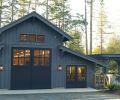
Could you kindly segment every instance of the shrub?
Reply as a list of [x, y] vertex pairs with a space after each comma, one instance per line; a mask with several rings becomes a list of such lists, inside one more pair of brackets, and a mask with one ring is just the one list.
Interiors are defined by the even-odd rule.
[[115, 88], [115, 84], [110, 84], [107, 86], [109, 90], [114, 90]]
[[115, 86], [115, 90], [120, 90], [120, 84], [116, 84]]
[[108, 89], [112, 91], [113, 90], [120, 90], [120, 84], [109, 84], [107, 87]]
[[119, 81], [120, 81], [120, 75], [117, 74], [116, 76], [116, 80]]

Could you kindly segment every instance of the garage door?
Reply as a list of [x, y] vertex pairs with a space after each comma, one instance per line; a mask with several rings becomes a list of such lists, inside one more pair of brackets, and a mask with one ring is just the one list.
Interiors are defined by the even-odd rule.
[[76, 65], [69, 65], [71, 66], [67, 66], [66, 71], [66, 88], [85, 88], [86, 86], [86, 66]]
[[10, 89], [47, 89], [51, 88], [51, 50], [49, 49], [38, 49], [22, 48], [13, 48], [12, 51], [12, 60], [11, 77], [11, 85]]

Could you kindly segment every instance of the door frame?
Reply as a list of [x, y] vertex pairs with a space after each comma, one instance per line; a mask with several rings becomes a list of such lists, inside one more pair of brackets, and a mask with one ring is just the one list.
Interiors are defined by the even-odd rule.
[[[77, 68], [79, 68], [77, 66], [81, 66], [82, 67], [82, 66], [85, 67], [86, 72], [85, 72], [85, 84], [86, 86], [85, 87], [87, 87], [87, 65], [84, 64], [76, 64], [74, 65], [74, 64], [71, 64], [71, 65], [66, 65], [66, 76], [65, 79], [66, 79], [66, 88], [82, 88], [82, 87], [75, 87], [73, 86], [73, 87], [67, 87], [67, 67], [69, 67], [69, 66], [75, 66], [75, 81], [74, 82], [77, 82], [76, 78], [77, 78]], [[68, 82], [70, 82], [69, 80]], [[81, 82], [79, 81], [79, 82]], [[84, 87], [83, 88], [84, 88]]]
[[[40, 69], [44, 67], [48, 67], [46, 68], [50, 67], [50, 75], [49, 73], [50, 77], [50, 88], [52, 88], [52, 79], [51, 81], [52, 77], [51, 79], [52, 73], [52, 67], [51, 69], [52, 63], [52, 49], [50, 48], [38, 48], [40, 47], [36, 48], [38, 47], [33, 48], [29, 47], [11, 47], [11, 67], [10, 80], [10, 89], [12, 89], [12, 79], [13, 81], [12, 74], [13, 69], [12, 71], [13, 67], [23, 68], [21, 67], [25, 68], [23, 67], [29, 67], [30, 71], [30, 75], [31, 83], [29, 83], [31, 86], [30, 90], [31, 89], [35, 89], [33, 88], [32, 87], [32, 69], [35, 67], [40, 67]], [[16, 65], [14, 67], [13, 62], [13, 50], [16, 49], [20, 50], [21, 49], [26, 50], [26, 49], [30, 50], [30, 64], [28, 65], [22, 65], [24, 66]], [[49, 60], [50, 60], [49, 66], [34, 66], [34, 51], [35, 49], [40, 50], [49, 50], [50, 52], [50, 56]]]

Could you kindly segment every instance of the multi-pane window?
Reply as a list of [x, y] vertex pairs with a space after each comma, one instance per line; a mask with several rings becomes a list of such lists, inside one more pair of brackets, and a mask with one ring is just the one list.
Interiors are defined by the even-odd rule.
[[40, 35], [30, 34], [20, 34], [20, 41], [24, 41], [35, 42], [44, 42], [45, 40], [45, 36], [44, 35]]
[[35, 42], [36, 40], [36, 35], [31, 35], [33, 34], [29, 35], [29, 41], [30, 41], [33, 42], [31, 41]]
[[81, 66], [78, 66], [77, 69], [77, 80], [86, 80], [86, 68]]
[[29, 65], [30, 63], [30, 50], [28, 49], [13, 49], [13, 64], [14, 66], [19, 65], [20, 66]]
[[67, 80], [72, 81], [76, 80], [75, 79], [75, 66], [69, 66], [71, 67], [67, 67]]
[[23, 41], [29, 41], [29, 35], [25, 34], [21, 34], [20, 36], [20, 40]]
[[85, 81], [86, 79], [86, 67], [85, 66], [77, 65], [70, 65], [72, 66], [67, 66], [67, 76], [66, 77], [68, 81]]
[[45, 38], [44, 35], [37, 35], [36, 37], [36, 41], [39, 42], [44, 42]]
[[13, 48], [12, 55], [13, 53], [12, 58], [12, 65], [15, 66], [25, 66], [29, 65], [36, 66], [49, 66], [50, 64], [50, 50], [48, 49], [31, 49], [17, 48]]
[[49, 66], [50, 64], [50, 50], [36, 50], [38, 49], [34, 50], [34, 66]]

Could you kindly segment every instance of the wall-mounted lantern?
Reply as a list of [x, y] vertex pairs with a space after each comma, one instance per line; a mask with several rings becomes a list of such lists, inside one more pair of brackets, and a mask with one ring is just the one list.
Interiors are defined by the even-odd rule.
[[58, 65], [58, 69], [57, 67], [58, 71], [60, 71], [62, 70], [62, 66], [60, 65]]
[[0, 72], [4, 70], [4, 68], [1, 64], [0, 67]]

